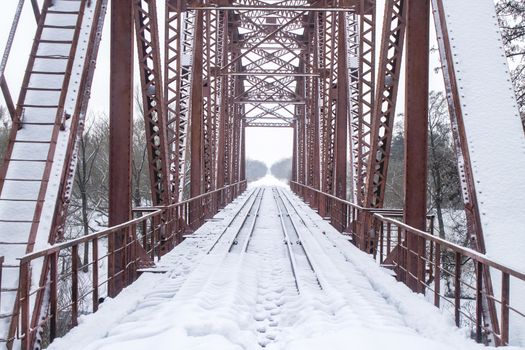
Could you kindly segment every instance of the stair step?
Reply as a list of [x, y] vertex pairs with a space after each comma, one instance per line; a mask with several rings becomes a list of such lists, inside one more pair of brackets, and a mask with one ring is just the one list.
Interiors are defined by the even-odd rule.
[[13, 142], [17, 143], [21, 143], [38, 144], [48, 144], [52, 142], [50, 141], [44, 141], [28, 140], [16, 140]]
[[28, 91], [42, 91], [59, 92], [63, 90], [59, 88], [46, 88], [28, 87], [24, 87], [22, 88]]
[[49, 10], [48, 9], [47, 14], [79, 14], [79, 11], [73, 11], [57, 10]]
[[45, 126], [49, 126], [60, 125], [54, 122], [22, 122], [18, 124], [22, 126], [25, 125], [36, 125]]
[[[31, 220], [8, 220], [0, 219], [0, 222], [15, 223], [33, 223], [33, 221]], [[4, 267], [6, 267], [5, 264]]]
[[11, 162], [11, 161], [28, 162], [47, 162], [47, 160], [37, 159], [26, 159], [14, 158], [10, 158], [12, 159], [7, 159], [5, 160]]
[[46, 23], [43, 27], [43, 28], [58, 29], [76, 29], [76, 26], [72, 25], [46, 25]]
[[65, 72], [58, 72], [42, 71], [32, 71], [31, 74], [35, 74], [50, 75], [65, 75]]
[[26, 108], [51, 108], [56, 109], [60, 106], [56, 105], [35, 105], [23, 104], [25, 105], [21, 105], [21, 107]]
[[11, 181], [28, 182], [45, 182], [44, 180], [40, 179], [28, 179], [10, 178], [5, 178], [4, 181]]
[[34, 55], [34, 58], [37, 59], [50, 59], [65, 60], [69, 59], [69, 56], [61, 55]]
[[42, 39], [38, 42], [41, 44], [72, 44], [72, 41], [70, 40], [56, 40]]

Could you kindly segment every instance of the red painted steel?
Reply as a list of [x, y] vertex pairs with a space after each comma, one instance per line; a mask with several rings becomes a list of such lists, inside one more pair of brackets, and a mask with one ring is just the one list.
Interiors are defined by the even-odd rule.
[[381, 45], [376, 90], [375, 103], [372, 117], [370, 153], [366, 183], [367, 188], [365, 206], [375, 208], [383, 207], [387, 176], [395, 113], [401, 68], [401, 64], [404, 45], [406, 22], [406, 11], [405, 0], [387, 0], [385, 4], [385, 11], [383, 17], [383, 25], [381, 39]]
[[[405, 116], [405, 191], [404, 220], [406, 224], [421, 230], [425, 229], [425, 218], [427, 210], [427, 176], [428, 104], [429, 82], [429, 23], [430, 1], [407, 0], [406, 59]], [[408, 285], [414, 292], [423, 292], [423, 287], [418, 281], [422, 279], [424, 272], [421, 260], [411, 254], [406, 254], [409, 276]], [[406, 243], [408, 251], [417, 251], [418, 255], [425, 256], [425, 244], [418, 235], [409, 235]]]
[[142, 112], [144, 116], [149, 165], [149, 170], [152, 199], [154, 205], [169, 205], [171, 199], [169, 177], [169, 167], [167, 143], [167, 126], [165, 105], [163, 90], [157, 8], [157, 0], [134, 0], [133, 7], [135, 22], [135, 32], [137, 40], [138, 63], [140, 71], [140, 77], [142, 97]]
[[[111, 0], [111, 37], [110, 78], [110, 108], [109, 169], [109, 212], [108, 225], [113, 226], [126, 222], [131, 218], [131, 184], [133, 97], [133, 29], [134, 23], [132, 5], [126, 0]], [[109, 296], [116, 296], [125, 286], [124, 275], [117, 273], [125, 267], [123, 248], [127, 233], [119, 230], [118, 233], [111, 236], [108, 242], [108, 249], [113, 258], [109, 260], [108, 271], [110, 278], [108, 286]]]

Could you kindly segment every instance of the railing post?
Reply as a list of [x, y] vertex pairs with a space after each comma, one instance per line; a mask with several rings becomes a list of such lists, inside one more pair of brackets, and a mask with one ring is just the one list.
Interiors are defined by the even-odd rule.
[[49, 256], [50, 272], [50, 290], [49, 303], [50, 323], [49, 327], [50, 331], [50, 339], [51, 343], [56, 337], [57, 325], [58, 314], [57, 299], [57, 286], [58, 282], [57, 267], [57, 261], [58, 251]]
[[94, 238], [92, 241], [92, 258], [93, 262], [92, 269], [92, 284], [93, 294], [92, 298], [93, 308], [93, 312], [96, 312], [98, 310], [99, 296], [99, 291], [98, 289], [99, 285], [99, 281], [98, 258], [99, 260], [98, 253], [98, 238]]
[[460, 319], [461, 297], [461, 254], [457, 252], [455, 254], [455, 280], [454, 284], [455, 290], [454, 297], [455, 319], [456, 326], [459, 327], [460, 325]]
[[72, 278], [71, 289], [71, 319], [71, 326], [74, 327], [77, 325], [78, 311], [78, 258], [79, 260], [78, 251], [78, 245], [72, 245], [72, 270], [71, 274]]
[[387, 222], [387, 234], [386, 241], [387, 241], [386, 245], [387, 247], [386, 252], [386, 256], [389, 256], [391, 252], [391, 223], [389, 222]]
[[440, 306], [440, 290], [441, 282], [440, 284], [441, 272], [441, 251], [440, 244], [436, 242], [434, 246], [435, 251], [434, 272], [434, 305], [439, 308]]
[[29, 262], [22, 262], [20, 266], [20, 293], [19, 302], [20, 300], [21, 315], [20, 319], [21, 323], [21, 332], [22, 336], [21, 347], [22, 350], [29, 350], [31, 345], [30, 326], [29, 306], [30, 302], [29, 300], [30, 278], [30, 269]]
[[379, 261], [380, 264], [383, 264], [384, 258], [383, 260], [384, 252], [384, 233], [383, 235], [384, 229], [384, 223], [382, 222], [380, 222], [380, 229], [378, 234], [379, 236], [379, 252], [380, 256]]
[[501, 342], [503, 346], [507, 345], [509, 340], [509, 314], [510, 292], [510, 281], [509, 274], [505, 272], [502, 272], [502, 288], [501, 293], [502, 297], [501, 304]]
[[151, 259], [154, 261], [155, 257], [155, 251], [157, 228], [157, 218], [158, 217], [154, 216], [151, 221], [151, 232], [150, 243], [151, 247], [150, 254]]
[[397, 239], [398, 245], [397, 254], [397, 264], [399, 273], [397, 274], [400, 281], [406, 284], [406, 277], [407, 273], [406, 268], [406, 257], [407, 253], [406, 246], [406, 241], [403, 240], [402, 235], [402, 231], [400, 227], [396, 225], [397, 231]]
[[482, 306], [483, 290], [482, 292], [483, 284], [483, 264], [479, 261], [475, 264], [477, 265], [476, 278], [476, 341], [480, 344], [482, 341]]

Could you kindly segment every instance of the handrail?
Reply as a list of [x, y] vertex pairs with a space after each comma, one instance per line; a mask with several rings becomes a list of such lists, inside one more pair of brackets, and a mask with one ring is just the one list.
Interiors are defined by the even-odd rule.
[[385, 217], [379, 214], [374, 214], [375, 217], [385, 222], [389, 222], [403, 229], [433, 242], [438, 243], [443, 247], [446, 247], [474, 260], [499, 270], [521, 280], [525, 281], [525, 273], [503, 265], [494, 260], [490, 259], [486, 255], [469, 248], [461, 246], [457, 244], [444, 239], [438, 236], [432, 235], [427, 232], [414, 228], [397, 220]]
[[219, 189], [218, 189], [208, 192], [202, 194], [185, 200], [178, 203], [173, 204], [166, 206], [161, 206], [157, 208], [169, 208], [176, 207], [182, 205], [188, 204], [195, 201], [214, 194], [239, 185], [243, 185], [247, 183], [247, 180], [243, 180], [236, 183], [227, 185]]
[[152, 217], [160, 214], [163, 210], [158, 209], [153, 212], [117, 225], [83, 236], [70, 240], [52, 245], [53, 246], [29, 253], [17, 259], [22, 263], [52, 254], [64, 249], [66, 249], [78, 244], [87, 243], [98, 238], [103, 238], [115, 232], [147, 220]]
[[[516, 309], [510, 298], [511, 286], [520, 293], [523, 289], [510, 282], [511, 277], [520, 283], [525, 282], [525, 272], [499, 262], [482, 253], [447, 240], [423, 230], [417, 229], [391, 217], [392, 212], [363, 207], [306, 185], [295, 182], [290, 182], [292, 190], [310, 201], [310, 205], [316, 208], [324, 216], [329, 217], [332, 225], [340, 232], [346, 232], [353, 236], [353, 243], [363, 250], [371, 254], [380, 265], [394, 270], [396, 279], [404, 283], [415, 292], [424, 293], [428, 290], [434, 294], [434, 305], [439, 308], [443, 300], [443, 307], [452, 307], [456, 325], [460, 326], [466, 323], [473, 326], [473, 333], [477, 342], [488, 344], [492, 339], [496, 346], [509, 344], [510, 312], [521, 320], [525, 319], [525, 311]], [[475, 316], [466, 308], [462, 299], [465, 292], [475, 295]], [[498, 280], [500, 294], [494, 293], [489, 271], [502, 276]], [[441, 292], [441, 278], [449, 280], [445, 287], [448, 293]], [[367, 246], [366, 239], [370, 239], [371, 244]], [[498, 304], [500, 316], [495, 311]]]
[[291, 184], [294, 184], [308, 189], [312, 191], [322, 195], [328, 198], [336, 200], [348, 205], [356, 209], [362, 210], [365, 211], [371, 211], [374, 209], [372, 208], [365, 208], [356, 204], [340, 198], [335, 196], [331, 194], [326, 193], [314, 188], [307, 185], [301, 184], [299, 183], [294, 181], [290, 181]]
[[184, 201], [166, 206], [143, 207], [135, 208], [133, 210], [150, 211], [150, 213], [114, 226], [83, 236], [70, 240], [64, 242], [58, 243], [46, 248], [26, 254], [17, 259], [22, 263], [39, 258], [76, 245], [89, 242], [96, 238], [102, 238], [121, 229], [140, 223], [154, 216], [161, 214], [166, 209], [173, 208], [194, 202], [195, 201], [225, 190], [235, 186], [246, 184], [246, 180], [235, 183], [223, 187], [188, 199]]
[[469, 248], [461, 246], [455, 243], [451, 242], [429, 233], [410, 226], [402, 222], [374, 212], [376, 208], [368, 208], [362, 207], [356, 204], [330, 194], [325, 193], [309, 186], [290, 181], [292, 183], [316, 192], [331, 199], [335, 200], [360, 210], [367, 212], [372, 212], [373, 216], [385, 222], [389, 222], [428, 240], [441, 244], [443, 246], [461, 253], [466, 256], [492, 267], [507, 273], [512, 276], [525, 281], [525, 272], [521, 272], [509, 267], [505, 266], [498, 262], [487, 257], [486, 255]]
[[[13, 318], [17, 333], [7, 342], [11, 343], [17, 339], [21, 340], [21, 349], [29, 349], [39, 336], [51, 341], [76, 326], [79, 313], [96, 312], [102, 299], [107, 295], [114, 296], [137, 279], [143, 269], [151, 267], [166, 253], [183, 240], [184, 234], [201, 226], [205, 220], [219, 211], [224, 206], [235, 199], [246, 187], [247, 181], [243, 180], [169, 206], [163, 206], [135, 208], [133, 212], [141, 215], [128, 221], [102, 230], [29, 253], [19, 258], [19, 283], [17, 297], [17, 305]], [[33, 304], [36, 295], [44, 292], [49, 295], [49, 299], [47, 316], [42, 318], [31, 317]], [[32, 264], [43, 264], [49, 274], [49, 278], [38, 281], [31, 277]], [[119, 241], [118, 246], [105, 246], [102, 239], [115, 239]], [[60, 294], [69, 290], [71, 298], [60, 298]], [[108, 266], [107, 270], [101, 270], [100, 264]], [[39, 334], [39, 329], [45, 330], [46, 336]], [[82, 275], [87, 276], [83, 282]]]

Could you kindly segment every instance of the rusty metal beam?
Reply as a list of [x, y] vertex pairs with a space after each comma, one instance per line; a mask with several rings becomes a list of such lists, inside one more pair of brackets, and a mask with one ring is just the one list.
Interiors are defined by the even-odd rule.
[[[203, 175], [202, 171], [203, 161], [203, 106], [202, 102], [203, 94], [203, 81], [202, 77], [203, 63], [203, 44], [196, 42], [203, 37], [204, 25], [204, 13], [200, 12], [196, 14], [195, 25], [195, 47], [192, 65], [192, 72], [193, 76], [191, 94], [191, 106], [190, 113], [191, 117], [190, 126], [190, 158], [191, 162], [190, 169], [190, 197], [194, 197], [203, 193]], [[195, 208], [195, 213], [199, 208]]]
[[[428, 109], [429, 77], [429, 22], [430, 0], [407, 0], [406, 55], [405, 118], [405, 190], [404, 220], [406, 224], [422, 231], [426, 230], [427, 171]], [[412, 253], [407, 253], [406, 257], [407, 265], [407, 284], [414, 292], [425, 292], [422, 283], [424, 280], [424, 261]], [[420, 257], [425, 257], [425, 241], [414, 235], [408, 235], [406, 245], [409, 252], [416, 252]]]
[[370, 152], [366, 183], [366, 199], [364, 203], [366, 207], [379, 208], [383, 207], [387, 177], [390, 152], [393, 132], [392, 132], [394, 121], [400, 75], [406, 24], [406, 11], [405, 0], [388, 0], [385, 4], [381, 42], [375, 102], [372, 118]]
[[15, 119], [16, 113], [16, 108], [13, 101], [8, 85], [5, 79], [5, 76], [2, 75], [0, 78], [0, 87], [2, 91], [6, 105], [8, 111], [12, 121], [16, 120]]
[[347, 65], [346, 34], [345, 25], [346, 19], [344, 13], [340, 13], [336, 16], [338, 23], [338, 34], [337, 38], [338, 42], [337, 47], [338, 53], [337, 57], [338, 73], [336, 99], [336, 110], [334, 151], [335, 175], [334, 173], [335, 183], [335, 195], [340, 198], [346, 199], [347, 193], [347, 147], [348, 125], [348, 84]]
[[[109, 214], [108, 225], [113, 226], [129, 220], [131, 216], [131, 182], [133, 98], [133, 16], [132, 8], [128, 0], [112, 0], [111, 7], [110, 88], [110, 114], [109, 159]], [[110, 257], [108, 267], [109, 282], [108, 287], [108, 295], [114, 297], [124, 288], [124, 254], [123, 247], [127, 233], [123, 232], [109, 239], [108, 246]]]
[[153, 205], [170, 205], [169, 170], [167, 143], [167, 123], [162, 80], [158, 21], [156, 0], [133, 0], [133, 6], [135, 21], [135, 30], [137, 41], [138, 63], [140, 71], [140, 76], [142, 99], [142, 110], [145, 124], [146, 142], [148, 153], [151, 195]]

